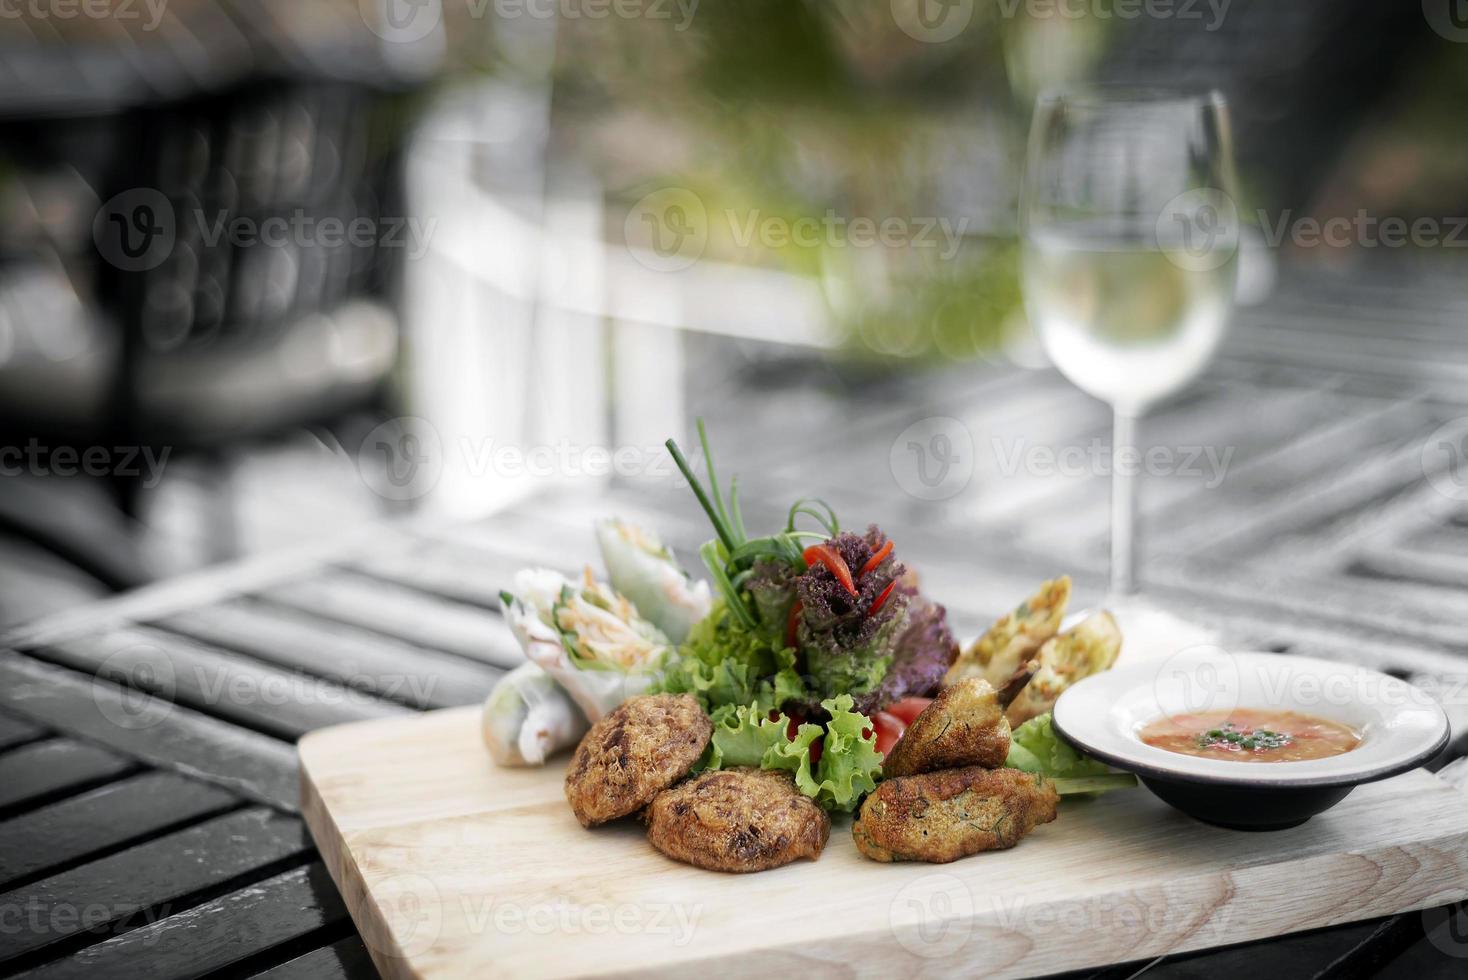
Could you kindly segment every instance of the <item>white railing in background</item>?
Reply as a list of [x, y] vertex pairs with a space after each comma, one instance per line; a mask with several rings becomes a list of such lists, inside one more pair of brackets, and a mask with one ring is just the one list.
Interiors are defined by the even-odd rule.
[[513, 454], [566, 446], [578, 454], [591, 447], [651, 450], [670, 434], [685, 435], [683, 333], [692, 331], [808, 348], [832, 348], [838, 339], [817, 283], [775, 270], [701, 261], [676, 272], [656, 271], [607, 231], [622, 222], [607, 222], [601, 187], [584, 169], [543, 159], [549, 101], [544, 92], [487, 81], [448, 95], [425, 122], [407, 162], [409, 213], [423, 223], [427, 245], [424, 255], [406, 263], [403, 300], [410, 409], [437, 430], [444, 469], [427, 505], [449, 513], [484, 513], [554, 485], [598, 481], [566, 472], [513, 475], [498, 452]]

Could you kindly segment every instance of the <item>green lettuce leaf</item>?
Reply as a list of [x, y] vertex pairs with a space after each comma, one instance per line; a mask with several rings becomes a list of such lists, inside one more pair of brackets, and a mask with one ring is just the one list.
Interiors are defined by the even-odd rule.
[[[699, 768], [715, 769], [736, 766], [758, 766], [766, 769], [791, 771], [799, 791], [830, 811], [851, 812], [865, 794], [874, 789], [882, 760], [876, 749], [869, 719], [851, 709], [853, 702], [848, 694], [821, 703], [832, 716], [826, 727], [810, 723], [800, 724], [793, 739], [788, 736], [789, 719], [781, 713], [772, 721], [758, 704], [722, 707], [713, 712], [714, 732]], [[819, 762], [811, 763], [811, 748], [817, 739], [823, 739]]]
[[756, 704], [768, 710], [805, 695], [806, 687], [796, 669], [796, 650], [789, 647], [776, 647], [761, 633], [746, 628], [730, 615], [722, 600], [715, 602], [710, 614], [692, 627], [686, 641], [664, 665], [664, 676], [659, 688], [663, 693], [692, 693], [711, 714], [721, 706], [743, 707]]
[[715, 769], [740, 766], [760, 767], [768, 752], [788, 743], [787, 733], [788, 721], [782, 714], [775, 720], [769, 719], [767, 712], [754, 703], [746, 706], [725, 705], [715, 710], [711, 717], [714, 723], [713, 732], [701, 768]]
[[[853, 698], [846, 693], [821, 702], [830, 715], [814, 782], [814, 793], [802, 786], [802, 792], [813, 796], [825, 809], [847, 812], [854, 810], [862, 797], [875, 788], [883, 757], [876, 750], [875, 734], [867, 717], [853, 710]], [[801, 775], [797, 772], [797, 786]]]
[[1061, 794], [1100, 792], [1136, 785], [1135, 777], [1126, 773], [1114, 773], [1103, 763], [1083, 755], [1063, 740], [1055, 731], [1050, 713], [1046, 713], [1031, 719], [1012, 731], [1010, 749], [1004, 765], [1024, 771], [1042, 775], [1053, 781]]

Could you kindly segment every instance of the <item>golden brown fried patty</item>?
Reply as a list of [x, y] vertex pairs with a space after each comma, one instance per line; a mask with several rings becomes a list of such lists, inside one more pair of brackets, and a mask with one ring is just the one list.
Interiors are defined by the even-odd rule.
[[1053, 786], [1037, 776], [1014, 769], [988, 769], [970, 767], [886, 780], [864, 801], [853, 827], [853, 837], [860, 852], [876, 861], [919, 860], [942, 864], [978, 852], [1012, 847], [1035, 826], [1055, 819], [1058, 796]]
[[999, 703], [998, 694], [986, 680], [968, 677], [944, 689], [907, 729], [883, 762], [884, 777], [909, 776], [917, 773], [969, 766], [991, 768], [1003, 765], [1010, 747], [1010, 726]]
[[580, 823], [589, 827], [633, 813], [650, 802], [655, 795], [685, 776], [701, 755], [712, 734], [712, 723], [692, 694], [633, 697], [594, 724], [580, 742], [566, 775], [565, 794]]
[[829, 836], [831, 823], [825, 811], [797, 790], [789, 772], [742, 768], [726, 770], [708, 771], [658, 795], [645, 812], [649, 840], [656, 849], [671, 858], [710, 870], [746, 873], [774, 868], [802, 858], [818, 858]]

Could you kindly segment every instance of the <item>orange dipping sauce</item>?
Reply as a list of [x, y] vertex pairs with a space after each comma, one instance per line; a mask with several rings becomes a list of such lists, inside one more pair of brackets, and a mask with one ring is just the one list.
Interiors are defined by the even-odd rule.
[[1296, 712], [1248, 709], [1180, 714], [1159, 719], [1143, 727], [1138, 733], [1143, 743], [1177, 753], [1204, 758], [1244, 762], [1282, 762], [1311, 760], [1343, 754], [1356, 748], [1362, 742], [1359, 734], [1343, 724], [1315, 716]]

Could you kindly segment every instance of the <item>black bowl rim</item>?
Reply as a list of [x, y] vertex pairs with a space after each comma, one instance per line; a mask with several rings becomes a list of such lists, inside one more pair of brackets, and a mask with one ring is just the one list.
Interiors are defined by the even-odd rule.
[[1104, 751], [1093, 749], [1070, 735], [1052, 716], [1052, 724], [1063, 740], [1082, 753], [1119, 769], [1160, 781], [1236, 787], [1257, 790], [1283, 790], [1353, 786], [1382, 780], [1417, 768], [1441, 752], [1451, 740], [1451, 723], [1446, 721], [1439, 737], [1433, 744], [1408, 758], [1377, 769], [1283, 779], [1257, 780], [1242, 773], [1236, 775], [1190, 774], [1156, 767]]

